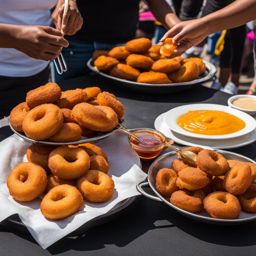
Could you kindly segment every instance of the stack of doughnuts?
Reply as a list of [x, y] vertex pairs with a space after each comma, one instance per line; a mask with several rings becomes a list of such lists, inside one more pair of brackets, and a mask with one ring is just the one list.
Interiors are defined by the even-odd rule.
[[11, 196], [18, 202], [29, 202], [41, 198], [40, 209], [45, 218], [52, 220], [56, 220], [65, 218], [79, 211], [86, 202], [97, 203], [103, 203], [109, 201], [112, 197], [114, 193], [114, 180], [108, 175], [109, 169], [109, 163], [105, 152], [99, 147], [90, 143], [83, 143], [85, 144], [56, 147], [34, 144], [29, 147], [26, 154], [28, 162], [23, 162], [17, 165], [10, 173], [7, 180], [7, 185]]
[[127, 80], [136, 81], [141, 83], [160, 84], [180, 83], [194, 80], [205, 73], [206, 68], [202, 59], [196, 57], [184, 59], [182, 56], [174, 57], [174, 51], [176, 47], [173, 43], [171, 38], [167, 38], [162, 45], [152, 45], [151, 41], [147, 38], [139, 38], [127, 42], [124, 46], [117, 46], [113, 48], [108, 52], [104, 51], [96, 51], [93, 55], [92, 60], [95, 67], [100, 71], [105, 72], [112, 76]]
[[157, 172], [155, 185], [158, 192], [174, 205], [184, 210], [195, 213], [205, 210], [212, 218], [229, 219], [234, 219], [239, 217], [241, 210], [251, 213], [256, 213], [256, 164], [249, 162], [243, 162], [236, 160], [227, 160], [223, 155], [218, 152], [198, 147], [189, 147], [184, 149], [191, 151], [197, 155], [196, 165], [192, 166], [179, 159], [173, 160], [170, 167], [161, 169]]
[[19, 104], [13, 108], [10, 114], [10, 122], [12, 126], [16, 131], [24, 133], [29, 138], [39, 141], [45, 140], [55, 142], [71, 142], [79, 140], [83, 137], [92, 137], [96, 135], [100, 132], [110, 132], [116, 127], [125, 114], [125, 110], [123, 104], [111, 93], [103, 91], [98, 87], [90, 87], [83, 89], [79, 88], [62, 92], [60, 87], [55, 83], [48, 83], [28, 92], [26, 97], [26, 101]]

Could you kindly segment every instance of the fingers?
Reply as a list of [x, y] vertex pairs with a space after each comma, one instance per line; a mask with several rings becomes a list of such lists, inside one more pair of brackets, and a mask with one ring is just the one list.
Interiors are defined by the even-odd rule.
[[63, 33], [68, 35], [72, 35], [75, 34], [76, 30], [76, 22], [77, 12], [76, 14], [70, 15], [68, 20], [67, 23], [68, 25], [64, 27], [63, 28]]
[[182, 29], [179, 25], [179, 24], [175, 26], [165, 33], [164, 35], [160, 40], [160, 42], [163, 42], [166, 38], [171, 37], [171, 38], [178, 34], [181, 30]]
[[44, 26], [42, 27], [44, 31], [48, 34], [58, 36], [62, 36], [62, 33], [58, 30], [54, 28], [48, 26]]
[[62, 20], [61, 32], [64, 34], [66, 34], [67, 29], [68, 30], [70, 15], [71, 17], [71, 12], [67, 12], [66, 15], [63, 15]]
[[64, 48], [68, 47], [69, 43], [68, 42], [63, 36], [61, 32], [49, 27], [44, 31], [46, 32], [44, 36], [45, 36], [44, 41], [47, 43], [61, 47], [65, 47]]
[[176, 56], [177, 55], [180, 55], [193, 46], [193, 44], [189, 41], [182, 41], [182, 43], [181, 41], [177, 47], [174, 52]]

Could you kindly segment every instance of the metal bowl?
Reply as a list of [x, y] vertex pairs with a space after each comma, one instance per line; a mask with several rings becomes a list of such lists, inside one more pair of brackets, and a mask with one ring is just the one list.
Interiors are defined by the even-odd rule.
[[[165, 154], [157, 158], [151, 165], [149, 169], [148, 174], [147, 182], [140, 183], [137, 187], [138, 191], [145, 196], [149, 198], [154, 200], [163, 202], [175, 210], [179, 213], [183, 214], [185, 216], [198, 221], [210, 223], [215, 224], [232, 225], [236, 224], [240, 224], [256, 220], [256, 214], [248, 213], [241, 211], [240, 215], [238, 219], [219, 219], [211, 217], [204, 211], [197, 213], [192, 213], [179, 208], [171, 203], [162, 196], [158, 192], [155, 187], [155, 180], [158, 170], [165, 167], [170, 167], [172, 161], [177, 158], [176, 153], [172, 151]], [[226, 157], [224, 158], [231, 160], [231, 159], [250, 162], [256, 163], [253, 160], [244, 156], [230, 152], [221, 150], [217, 151]], [[150, 186], [156, 196], [150, 194], [146, 192], [146, 191], [142, 188], [146, 186]]]
[[94, 137], [83, 137], [79, 140], [75, 141], [64, 142], [60, 142], [42, 141], [38, 141], [27, 137], [26, 135], [15, 130], [9, 122], [9, 125], [12, 131], [19, 137], [23, 139], [28, 142], [33, 143], [43, 144], [48, 145], [58, 146], [65, 145], [70, 145], [92, 142], [96, 142], [105, 138], [109, 136], [114, 132], [119, 129], [119, 126], [118, 126], [113, 130], [111, 132], [105, 133], [100, 134]]
[[194, 86], [210, 80], [213, 78], [216, 72], [216, 68], [213, 64], [209, 62], [204, 60], [204, 62], [206, 66], [206, 72], [201, 76], [199, 78], [192, 81], [185, 82], [181, 83], [161, 84], [153, 84], [141, 83], [127, 80], [118, 78], [105, 73], [100, 71], [95, 67], [94, 67], [92, 63], [92, 59], [90, 59], [87, 63], [87, 67], [94, 72], [113, 81], [121, 83], [123, 87], [124, 86], [134, 90], [149, 93], [155, 93], [176, 92], [181, 91], [192, 88]]

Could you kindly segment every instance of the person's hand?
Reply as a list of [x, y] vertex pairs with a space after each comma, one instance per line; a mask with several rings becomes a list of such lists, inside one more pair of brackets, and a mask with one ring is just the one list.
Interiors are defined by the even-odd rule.
[[65, 35], [73, 35], [81, 29], [83, 24], [83, 19], [80, 13], [75, 0], [70, 0], [67, 14], [64, 17], [64, 2], [63, 0], [59, 0], [57, 5], [56, 5], [55, 9], [52, 14], [52, 19], [55, 25], [56, 29], [60, 31]]
[[178, 55], [182, 53], [191, 47], [200, 43], [209, 35], [209, 31], [206, 22], [201, 18], [202, 19], [198, 19], [187, 21], [181, 22], [172, 27], [169, 31], [166, 32], [166, 33], [160, 41], [164, 41], [165, 38], [170, 37], [173, 39], [174, 44], [178, 45], [175, 51], [175, 54]]
[[22, 52], [31, 57], [36, 59], [49, 60], [55, 59], [60, 53], [63, 47], [68, 47], [68, 42], [64, 39], [62, 33], [57, 30], [53, 28], [46, 26], [17, 26], [17, 31], [13, 32], [16, 34], [14, 36], [15, 44], [14, 48]]

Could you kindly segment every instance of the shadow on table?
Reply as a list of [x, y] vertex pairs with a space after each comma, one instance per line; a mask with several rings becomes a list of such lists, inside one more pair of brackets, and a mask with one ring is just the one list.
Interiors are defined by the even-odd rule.
[[[64, 252], [68, 250], [87, 251], [98, 250], [104, 248], [106, 244], [113, 244], [119, 247], [123, 247], [150, 230], [158, 228], [163, 228], [172, 227], [173, 225], [170, 219], [171, 216], [166, 213], [165, 205], [161, 204], [161, 203], [148, 200], [141, 197], [136, 200], [132, 205], [117, 218], [113, 221], [109, 223], [96, 227], [90, 229], [85, 232], [85, 234], [80, 236], [76, 238], [65, 238], [55, 244], [48, 249], [49, 252], [54, 255]], [[138, 209], [147, 209], [150, 207], [144, 207], [141, 205], [148, 204], [153, 204], [151, 215], [143, 211], [138, 211]], [[147, 214], [147, 217], [144, 216]]]

